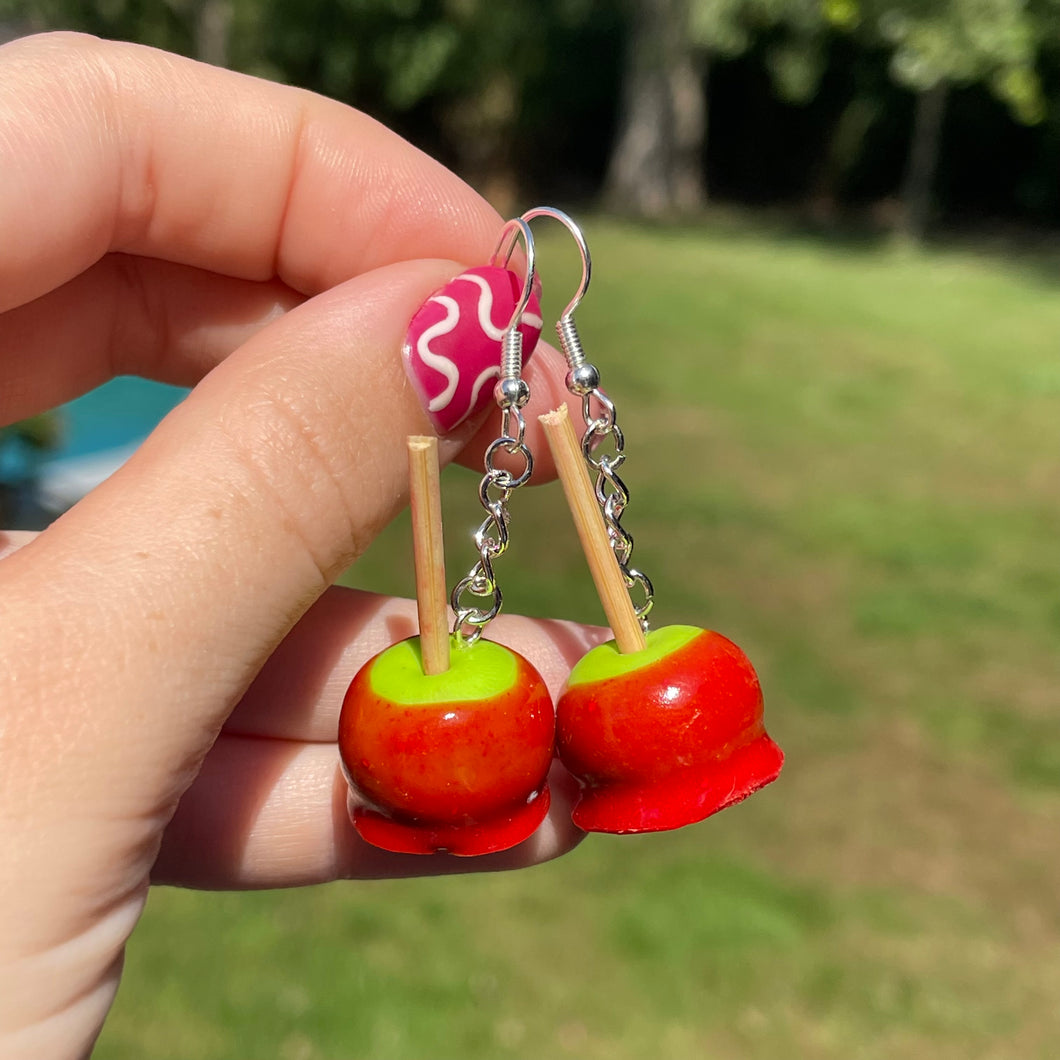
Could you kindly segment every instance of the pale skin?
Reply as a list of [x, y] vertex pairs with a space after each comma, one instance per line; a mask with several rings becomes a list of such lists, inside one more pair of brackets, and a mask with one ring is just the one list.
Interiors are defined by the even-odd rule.
[[[524, 867], [561, 855], [580, 838], [569, 822], [570, 785], [558, 776], [549, 820], [530, 840], [510, 852], [469, 860], [392, 856], [364, 845], [349, 826], [334, 740], [342, 694], [359, 665], [387, 644], [415, 631], [412, 603], [329, 587], [407, 500], [405, 438], [431, 429], [404, 377], [398, 354], [405, 326], [422, 300], [464, 267], [488, 261], [502, 222], [489, 205], [448, 171], [363, 115], [328, 100], [142, 48], [53, 34], [0, 47], [0, 422], [8, 423], [73, 397], [116, 374], [134, 373], [195, 388], [125, 467], [39, 536], [0, 532], [0, 1055], [10, 1060], [80, 1057], [89, 1053], [115, 995], [124, 950], [152, 881], [215, 888], [279, 887], [343, 879]], [[505, 617], [490, 634], [527, 655], [556, 692], [570, 667], [602, 634], [574, 624]], [[544, 347], [529, 366], [531, 437], [542, 480], [553, 472], [535, 417], [565, 398], [563, 361]], [[441, 440], [442, 459], [477, 463], [495, 424], [478, 421]]]

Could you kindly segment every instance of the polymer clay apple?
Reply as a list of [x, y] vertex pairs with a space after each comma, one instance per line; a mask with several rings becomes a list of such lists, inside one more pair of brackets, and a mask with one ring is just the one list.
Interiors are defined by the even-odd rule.
[[778, 776], [784, 755], [764, 730], [762, 693], [757, 675], [743, 651], [721, 634], [691, 626], [673, 625], [648, 632], [644, 648], [622, 654], [614, 639], [593, 649], [574, 666], [557, 708], [557, 748], [564, 765], [581, 781], [582, 793], [572, 815], [574, 823], [583, 830], [620, 833], [666, 830], [696, 822], [743, 799]]
[[[509, 496], [530, 478], [534, 461], [524, 441], [523, 409], [530, 391], [521, 376], [529, 310], [538, 289], [533, 238], [524, 219], [506, 222], [489, 269], [466, 272], [428, 303], [445, 311], [441, 319], [414, 317], [405, 346], [406, 365], [437, 427], [447, 430], [480, 404], [481, 388], [495, 376], [499, 379], [492, 392], [501, 413], [501, 437], [487, 447], [479, 498], [488, 515], [474, 537], [479, 560], [453, 590], [454, 627], [450, 638], [447, 621], [437, 439], [430, 437], [408, 439], [410, 486], [420, 635], [386, 649], [361, 668], [349, 687], [340, 714], [338, 740], [342, 767], [350, 787], [348, 803], [354, 826], [365, 841], [394, 852], [476, 855], [507, 849], [531, 836], [550, 807], [547, 776], [553, 757], [555, 724], [553, 704], [542, 677], [524, 657], [481, 636], [501, 608], [502, 598], [492, 564], [508, 548]], [[471, 331], [444, 351], [430, 344], [452, 334], [463, 316], [454, 293], [469, 286], [480, 292]], [[526, 272], [520, 294], [506, 269], [520, 235], [526, 250]], [[448, 382], [441, 394], [432, 396], [435, 385], [419, 370], [425, 365]], [[491, 319], [498, 297], [509, 311], [503, 329]], [[496, 461], [523, 461], [519, 474]], [[541, 319], [535, 318], [532, 340], [536, 341]], [[409, 362], [413, 352], [424, 364]], [[455, 420], [450, 399], [457, 399]]]
[[541, 675], [521, 656], [494, 642], [479, 640], [468, 646], [453, 645], [449, 670], [433, 676], [423, 673], [420, 637], [408, 639], [386, 649], [360, 670], [347, 692], [340, 718], [339, 745], [345, 774], [351, 786], [351, 814], [358, 833], [370, 843], [391, 851], [426, 854], [444, 851], [460, 855], [477, 855], [505, 849], [524, 840], [536, 830], [549, 808], [546, 778], [553, 755], [554, 709]]
[[361, 668], [347, 690], [339, 720], [338, 743], [343, 770], [350, 787], [348, 803], [353, 825], [364, 840], [388, 851], [423, 854], [443, 852], [471, 856], [506, 849], [528, 838], [540, 824], [550, 804], [547, 776], [553, 756], [555, 723], [552, 699], [541, 676], [523, 656], [494, 642], [448, 633], [436, 438], [413, 438], [408, 443], [420, 636], [401, 641], [378, 654]]
[[631, 602], [583, 462], [565, 407], [541, 417], [591, 570], [615, 638], [591, 650], [575, 665], [557, 705], [557, 749], [560, 759], [581, 784], [581, 793], [571, 818], [584, 831], [627, 833], [667, 830], [693, 823], [743, 799], [778, 776], [784, 755], [764, 730], [762, 693], [756, 673], [743, 651], [721, 634], [691, 626], [668, 626], [645, 634]]

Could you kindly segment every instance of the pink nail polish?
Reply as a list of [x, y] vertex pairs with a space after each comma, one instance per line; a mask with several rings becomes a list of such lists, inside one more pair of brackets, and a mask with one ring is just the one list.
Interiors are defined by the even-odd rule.
[[[446, 434], [470, 416], [488, 406], [493, 399], [493, 384], [500, 374], [501, 340], [522, 291], [522, 280], [509, 269], [493, 266], [468, 269], [426, 300], [410, 322], [403, 350], [403, 358], [408, 376], [438, 432]], [[531, 297], [519, 327], [522, 334], [524, 364], [537, 344], [542, 324], [540, 303], [536, 291]]]

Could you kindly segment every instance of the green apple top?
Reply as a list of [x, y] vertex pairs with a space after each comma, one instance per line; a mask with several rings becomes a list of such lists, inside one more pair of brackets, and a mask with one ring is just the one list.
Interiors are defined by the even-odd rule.
[[415, 637], [403, 641], [380, 653], [372, 663], [369, 675], [370, 687], [375, 694], [405, 706], [484, 701], [512, 688], [519, 680], [518, 657], [508, 649], [491, 641], [481, 640], [470, 646], [462, 645], [457, 637], [453, 638], [449, 670], [437, 675], [425, 675], [423, 671], [420, 640]]
[[704, 632], [698, 627], [683, 625], [670, 625], [646, 633], [646, 646], [643, 650], [626, 654], [620, 653], [614, 640], [599, 645], [586, 654], [574, 667], [567, 682], [568, 689], [575, 686], [618, 677], [652, 665], [675, 652]]

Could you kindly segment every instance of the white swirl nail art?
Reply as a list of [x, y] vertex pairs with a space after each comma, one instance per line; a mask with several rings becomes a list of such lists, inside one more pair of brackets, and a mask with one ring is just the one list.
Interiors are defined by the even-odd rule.
[[[491, 392], [485, 385], [500, 374], [500, 344], [520, 292], [520, 282], [513, 272], [499, 267], [486, 267], [469, 270], [453, 279], [425, 303], [411, 321], [403, 352], [407, 372], [434, 423], [443, 433], [451, 430], [488, 403]], [[531, 355], [543, 325], [537, 296], [533, 296], [519, 326], [524, 339], [524, 361]]]

